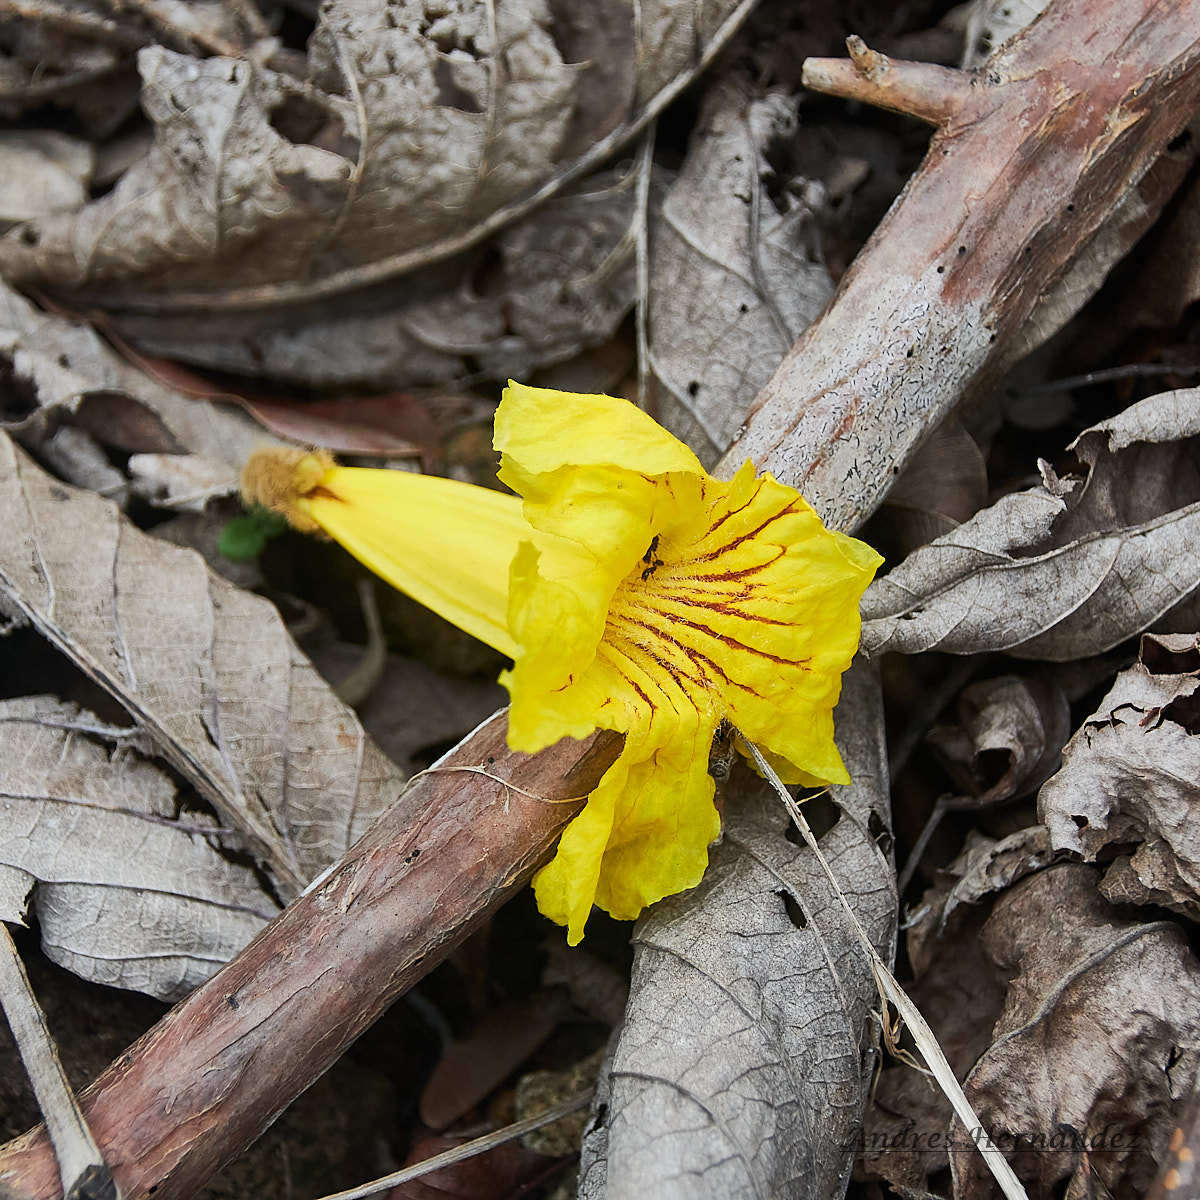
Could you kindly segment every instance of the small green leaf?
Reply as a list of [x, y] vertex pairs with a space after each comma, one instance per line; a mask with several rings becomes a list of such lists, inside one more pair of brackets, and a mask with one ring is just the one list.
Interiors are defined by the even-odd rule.
[[255, 508], [243, 515], [230, 520], [221, 531], [218, 541], [218, 549], [223, 556], [236, 561], [252, 560], [261, 554], [269, 540], [281, 534], [287, 527], [286, 519], [265, 509]]

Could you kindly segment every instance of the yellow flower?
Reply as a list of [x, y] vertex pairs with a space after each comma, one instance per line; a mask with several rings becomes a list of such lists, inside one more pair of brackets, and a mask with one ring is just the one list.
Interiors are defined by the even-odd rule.
[[495, 446], [501, 453], [500, 478], [523, 499], [447, 480], [398, 472], [337, 467], [321, 454], [266, 452], [247, 465], [246, 498], [283, 512], [298, 527], [323, 530], [390, 582], [515, 660], [500, 679], [510, 691], [509, 744], [518, 751], [537, 752], [565, 736], [580, 738], [601, 727], [625, 733], [624, 749], [563, 834], [555, 857], [533, 880], [539, 908], [579, 942], [593, 903], [619, 918], [633, 919], [649, 904], [698, 884], [720, 826], [708, 764], [713, 734], [723, 719], [764, 749], [787, 782], [816, 785], [849, 781], [833, 740], [832, 711], [860, 636], [859, 599], [882, 559], [862, 542], [827, 530], [800, 494], [747, 464], [728, 483], [711, 479], [689, 449], [627, 401], [509, 385], [495, 416]]

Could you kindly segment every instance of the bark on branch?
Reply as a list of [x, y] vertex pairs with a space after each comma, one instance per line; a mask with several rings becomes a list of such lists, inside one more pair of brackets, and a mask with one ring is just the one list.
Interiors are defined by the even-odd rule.
[[829, 523], [845, 528], [873, 511], [906, 461], [982, 373], [1030, 349], [1069, 317], [1096, 285], [1081, 292], [1072, 273], [1085, 255], [1100, 254], [1110, 266], [1152, 222], [1194, 158], [1192, 146], [1181, 146], [1146, 172], [1195, 114], [1200, 98], [1200, 1], [1060, 0], [974, 74], [890, 60], [851, 38], [851, 60], [809, 59], [804, 78], [812, 88], [913, 114], [938, 126], [925, 161], [845, 276], [829, 311], [800, 338], [758, 397], [749, 421], [716, 470], [729, 474], [748, 457], [801, 489]]
[[[430, 970], [520, 886], [546, 857], [565, 824], [614, 758], [620, 738], [604, 732], [584, 741], [565, 741], [532, 758], [506, 749], [506, 714], [498, 713], [455, 748], [434, 770], [415, 778], [400, 799], [322, 880], [295, 901], [225, 968], [175, 1008], [104, 1072], [80, 1099], [90, 1129], [127, 1200], [153, 1194], [156, 1200], [184, 1200], [255, 1139], [290, 1102], [320, 1076], [393, 1000]], [[59, 1198], [58, 1168], [41, 1126], [0, 1150], [0, 1197]]]
[[[809, 63], [812, 86], [911, 112], [940, 126], [924, 164], [849, 272], [829, 312], [797, 343], [761, 395], [747, 429], [722, 462], [727, 473], [747, 457], [803, 490], [834, 527], [851, 529], [873, 510], [908, 457], [983, 370], [1029, 346], [1026, 324], [1071, 280], [1071, 269], [1118, 213], [1117, 251], [1149, 225], [1191, 159], [1184, 150], [1146, 171], [1194, 113], [1200, 96], [1200, 0], [1062, 0], [974, 77], [887, 60], [855, 45], [853, 64]], [[291, 1100], [313, 1082], [394, 998], [434, 965], [542, 862], [575, 806], [529, 798], [581, 796], [593, 787], [616, 753], [611, 736], [563, 743], [531, 759], [506, 750], [503, 718], [494, 719], [464, 741], [442, 765], [481, 769], [511, 781], [518, 791], [468, 771], [426, 774], [317, 887], [296, 901], [240, 955], [133, 1046], [87, 1092], [82, 1107], [126, 1196], [189, 1197], [213, 1171], [238, 1154]], [[38, 1129], [0, 1149], [0, 1198], [54, 1200], [59, 1194], [56, 1168], [45, 1134]]]

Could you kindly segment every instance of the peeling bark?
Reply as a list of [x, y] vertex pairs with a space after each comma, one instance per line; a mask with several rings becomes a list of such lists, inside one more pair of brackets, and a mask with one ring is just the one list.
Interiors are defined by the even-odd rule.
[[[1152, 223], [1195, 156], [1190, 144], [1174, 147], [1154, 171], [1149, 168], [1189, 122], [1200, 103], [1200, 0], [1128, 4], [1115, 0], [1060, 0], [975, 73], [889, 60], [851, 38], [851, 60], [809, 59], [804, 79], [814, 89], [906, 112], [938, 125], [925, 161], [844, 278], [830, 310], [799, 339], [759, 396], [749, 420], [716, 469], [729, 475], [748, 457], [801, 490], [829, 524], [846, 529], [872, 512], [919, 445], [979, 378], [1009, 358], [1012, 346], [1033, 349], [1023, 328], [1056, 299], [1060, 325], [1086, 297], [1064, 312], [1058, 290], [1120, 209], [1118, 258]], [[1055, 330], [1040, 322], [1039, 341]]]

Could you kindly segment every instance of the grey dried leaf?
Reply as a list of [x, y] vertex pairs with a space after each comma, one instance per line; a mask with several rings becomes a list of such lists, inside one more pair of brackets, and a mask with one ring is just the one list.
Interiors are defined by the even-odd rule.
[[[355, 385], [394, 388], [462, 379], [481, 371], [495, 378], [526, 377], [538, 366], [564, 359], [611, 336], [635, 301], [635, 179], [630, 168], [605, 170], [551, 198], [533, 215], [500, 230], [485, 249], [406, 277], [402, 283], [373, 289], [365, 296], [254, 314], [126, 314], [117, 321], [122, 333], [148, 353], [247, 375], [299, 381], [311, 386]], [[655, 205], [663, 187], [654, 189]]]
[[225, 821], [241, 833], [288, 897], [347, 849], [403, 787], [403, 777], [366, 736], [353, 713], [340, 703], [291, 641], [274, 607], [210, 574], [199, 556], [152, 538], [125, 521], [111, 503], [60, 484], [39, 470], [6, 436], [0, 435], [0, 502], [9, 517], [0, 529], [0, 591], [48, 640], [114, 696], [155, 741], [158, 751], [200, 791]]
[[[1190, 1093], [1200, 1058], [1200, 971], [1182, 930], [1172, 922], [1135, 922], [1119, 916], [1096, 892], [1097, 871], [1081, 864], [1061, 864], [1035, 874], [999, 898], [982, 934], [986, 952], [1001, 972], [1011, 978], [1003, 1012], [993, 1031], [995, 1041], [970, 1071], [964, 1086], [984, 1122], [1001, 1145], [1019, 1147], [1010, 1157], [1016, 1171], [1041, 1194], [1061, 1193], [1072, 1197], [1142, 1195], [1150, 1185], [1173, 1128], [1172, 1106]], [[987, 1194], [986, 1168], [972, 1149], [951, 1154], [956, 1196]]]
[[1194, 816], [1200, 788], [1200, 748], [1194, 735], [1200, 728], [1200, 638], [1196, 635], [1146, 635], [1138, 662], [1117, 676], [1112, 688], [1064, 749], [1062, 769], [1044, 785], [1039, 795], [1039, 817], [1048, 827], [1054, 848], [1074, 852], [1093, 862], [1109, 847], [1129, 847], [1111, 868], [1103, 886], [1116, 901], [1161, 905], [1200, 920], [1200, 830]]
[[886, 651], [914, 653], [929, 649], [961, 654], [1003, 649], [1031, 658], [1064, 661], [1103, 651], [1159, 621], [1200, 585], [1200, 388], [1165, 393], [1141, 401], [1114, 418], [1088, 429], [1071, 445], [1084, 467], [1082, 478], [1057, 479], [1047, 468], [1043, 486], [1004, 497], [952, 532], [913, 553], [867, 591], [863, 605], [863, 648], [871, 656]]
[[15, 291], [0, 282], [0, 370], [10, 371], [13, 383], [0, 410], [0, 426], [37, 445], [65, 420], [102, 443], [125, 451], [176, 454], [188, 452], [206, 463], [210, 483], [226, 494], [236, 491], [241, 467], [251, 450], [275, 440], [240, 410], [199, 401], [174, 390], [143, 373], [115, 353], [92, 327], [39, 311]]
[[969, 830], [963, 849], [953, 862], [939, 871], [939, 882], [923, 894], [917, 917], [909, 927], [907, 944], [914, 971], [920, 977], [927, 975], [938, 956], [952, 918], [962, 907], [977, 905], [985, 899], [1005, 890], [1018, 881], [1050, 864], [1055, 859], [1049, 832], [1044, 826], [1036, 824], [997, 840], [986, 836], [975, 829]]
[[747, 88], [727, 79], [709, 91], [680, 176], [668, 192], [660, 218], [653, 223], [649, 305], [649, 365], [655, 379], [660, 419], [710, 467], [733, 440], [756, 395], [800, 333], [820, 314], [834, 291], [829, 271], [816, 259], [810, 212], [803, 197], [780, 187], [772, 199], [766, 153], [772, 143], [796, 132], [795, 102], [777, 93], [756, 100]]
[[6, 224], [35, 218], [47, 213], [74, 212], [85, 204], [95, 154], [90, 144], [56, 131], [44, 130], [0, 130], [0, 220]]
[[1059, 765], [1062, 749], [1070, 733], [1070, 711], [1066, 697], [1053, 679], [1032, 674], [1024, 676], [1008, 675], [974, 683], [963, 689], [957, 703], [957, 724], [935, 726], [926, 737], [941, 757], [964, 796], [962, 803], [983, 807], [1032, 793]]
[[120, 744], [91, 714], [50, 697], [27, 697], [0, 702], [0, 919], [21, 924], [30, 906], [36, 915], [43, 949], [51, 960], [89, 981], [140, 991], [165, 1000], [180, 999], [235, 955], [279, 909], [247, 865], [238, 865], [220, 853], [218, 824], [204, 812], [182, 812], [176, 787], [168, 775], [129, 746]]
[[[95, 295], [104, 307], [225, 304], [257, 307], [339, 294], [447, 257], [482, 239], [606, 157], [688, 81], [748, 12], [754, 0], [651, 0], [638, 6], [606, 0], [600, 17], [594, 1], [493, 0], [334, 0], [322, 6], [309, 48], [310, 84], [247, 60], [195, 59], [154, 46], [139, 52], [144, 108], [156, 128], [156, 145], [110, 192], [70, 220], [47, 218], [0, 241], [0, 260], [8, 277], [73, 287], [112, 283]], [[637, 77], [604, 65], [614, 43], [628, 44]]]
[[954, 529], [972, 516], [986, 504], [988, 495], [987, 471], [984, 457], [976, 441], [955, 417], [942, 424], [920, 448], [890, 490], [877, 518], [886, 522], [888, 554], [905, 554]]
[[[875, 1063], [877, 995], [871, 969], [811, 853], [788, 839], [789, 821], [777, 800], [751, 787], [726, 811], [726, 832], [698, 889], [660, 903], [637, 925], [632, 987], [623, 1030], [601, 1077], [601, 1101], [584, 1142], [578, 1195], [586, 1199], [635, 1196], [647, 1198], [827, 1197], [843, 1190], [856, 1150], [856, 1133]], [[894, 950], [896, 896], [890, 856], [889, 808], [878, 683], [870, 668], [860, 663], [847, 674], [838, 716], [838, 742], [855, 783], [834, 790], [836, 823], [821, 836], [821, 847], [868, 933], [886, 959]]]

